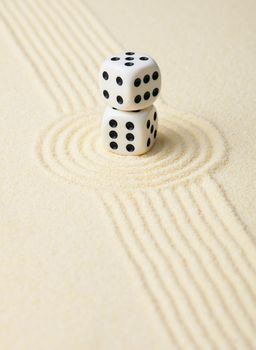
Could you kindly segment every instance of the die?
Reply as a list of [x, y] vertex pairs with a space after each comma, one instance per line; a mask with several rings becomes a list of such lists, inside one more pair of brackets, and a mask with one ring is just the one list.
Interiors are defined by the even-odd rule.
[[121, 111], [111, 107], [107, 107], [103, 116], [101, 127], [101, 134], [104, 146], [108, 150], [120, 155], [140, 155], [150, 150], [154, 143], [157, 135], [158, 121], [156, 108], [152, 105], [146, 109], [135, 111]]
[[156, 62], [148, 55], [140, 53], [130, 52], [124, 52], [106, 59], [101, 66], [99, 77], [101, 93], [107, 104], [120, 110], [126, 111], [130, 111], [147, 108], [154, 103], [160, 91], [161, 85], [161, 76], [159, 68]]

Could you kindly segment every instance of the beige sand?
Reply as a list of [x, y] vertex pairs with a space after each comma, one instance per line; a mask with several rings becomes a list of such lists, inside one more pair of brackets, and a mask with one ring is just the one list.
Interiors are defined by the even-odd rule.
[[[0, 167], [1, 201], [1, 277], [0, 348], [5, 350], [130, 349], [255, 349], [256, 252], [253, 233], [256, 225], [254, 210], [256, 202], [254, 181], [256, 173], [254, 157], [256, 128], [255, 123], [255, 3], [251, 1], [159, 1], [155, 3], [111, 0], [105, 2], [55, 1], [0, 1], [1, 14], [0, 81], [1, 145]], [[143, 50], [153, 55], [161, 66], [164, 81], [161, 100], [157, 104], [160, 117], [159, 139], [153, 150], [143, 157], [118, 157], [105, 152], [100, 143], [98, 126], [103, 106], [97, 91], [97, 71], [102, 59], [110, 53], [119, 51], [123, 48]]]

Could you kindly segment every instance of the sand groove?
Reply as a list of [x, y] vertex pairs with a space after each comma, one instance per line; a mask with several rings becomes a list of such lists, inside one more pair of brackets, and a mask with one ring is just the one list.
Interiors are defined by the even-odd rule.
[[160, 118], [160, 127], [158, 139], [153, 149], [143, 156], [135, 156], [125, 157], [111, 154], [103, 149], [100, 138], [99, 121], [99, 114], [94, 111], [75, 116], [67, 116], [56, 121], [41, 134], [37, 146], [37, 152], [38, 158], [43, 166], [59, 177], [84, 187], [111, 189], [122, 188], [126, 190], [148, 188], [157, 188], [176, 184], [198, 176], [219, 164], [223, 160], [225, 151], [222, 137], [212, 125], [205, 121], [192, 116], [169, 111], [167, 107], [161, 107], [159, 112]]

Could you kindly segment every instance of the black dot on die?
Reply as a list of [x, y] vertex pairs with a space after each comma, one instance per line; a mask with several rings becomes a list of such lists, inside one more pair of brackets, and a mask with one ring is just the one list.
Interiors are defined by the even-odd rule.
[[126, 61], [125, 66], [133, 66], [135, 64], [132, 62], [127, 62]]
[[157, 130], [155, 130], [154, 134], [154, 138], [156, 138], [157, 134]]
[[109, 133], [110, 138], [115, 139], [119, 136], [118, 135], [116, 131], [111, 130]]
[[126, 56], [125, 60], [130, 61], [134, 60], [134, 57], [129, 57], [131, 56], [127, 57]]
[[109, 121], [109, 125], [113, 128], [117, 127], [118, 124], [116, 120], [112, 119]]
[[127, 133], [126, 135], [126, 139], [129, 141], [133, 141], [134, 139], [134, 135], [131, 133]]
[[159, 74], [156, 70], [152, 75], [152, 79], [155, 80], [157, 80], [159, 76]]
[[134, 98], [134, 102], [136, 103], [140, 103], [141, 99], [141, 97], [142, 96], [138, 95]]
[[157, 96], [159, 92], [159, 89], [157, 88], [155, 88], [152, 93], [153, 96]]
[[112, 108], [112, 109], [117, 110], [117, 108], [113, 107]]
[[103, 94], [106, 99], [108, 99], [109, 98], [109, 94], [107, 90], [103, 90]]
[[134, 55], [136, 53], [132, 52], [127, 52], [124, 54], [129, 55]]
[[140, 78], [136, 78], [134, 82], [134, 86], [137, 87], [139, 87], [141, 83], [141, 79]]
[[116, 142], [112, 142], [111, 141], [110, 146], [112, 149], [117, 149], [118, 148], [118, 144]]
[[154, 112], [154, 122], [157, 118], [157, 112]]
[[149, 59], [148, 57], [143, 56], [139, 58], [140, 60], [145, 61]]
[[122, 97], [118, 95], [116, 98], [116, 99], [119, 104], [123, 104], [123, 98]]
[[102, 74], [103, 78], [106, 80], [108, 80], [109, 76], [107, 72], [105, 70]]
[[154, 130], [154, 126], [152, 125], [150, 130], [151, 134], [152, 134]]
[[117, 61], [121, 59], [118, 57], [112, 57], [111, 60], [113, 61]]
[[147, 143], [147, 147], [149, 147], [151, 142], [150, 138], [148, 138]]
[[127, 151], [129, 152], [133, 152], [135, 148], [132, 144], [128, 144], [126, 147]]
[[146, 125], [148, 130], [150, 127], [150, 120], [148, 120]]
[[116, 83], [121, 86], [123, 83], [123, 82], [122, 78], [118, 76], [116, 79]]
[[146, 74], [143, 79], [143, 81], [146, 85], [150, 80], [150, 76], [147, 74]]
[[150, 91], [149, 93], [148, 91], [144, 93], [144, 99], [147, 100], [150, 98]]
[[134, 128], [134, 124], [131, 122], [127, 122], [126, 124], [126, 128], [129, 130], [133, 130]]

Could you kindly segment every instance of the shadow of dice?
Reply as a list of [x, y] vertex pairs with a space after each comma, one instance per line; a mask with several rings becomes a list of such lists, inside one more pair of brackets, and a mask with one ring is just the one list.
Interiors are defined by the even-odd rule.
[[104, 147], [110, 151], [122, 155], [139, 155], [148, 151], [154, 144], [157, 134], [157, 130], [158, 124], [156, 108], [153, 105], [145, 109], [137, 111], [129, 111], [131, 112], [117, 110], [110, 107], [107, 107], [103, 116], [101, 131]]
[[161, 85], [161, 76], [159, 68], [156, 62], [148, 55], [140, 53], [130, 52], [126, 52], [108, 58], [104, 61], [101, 67], [99, 76], [101, 93], [107, 104], [120, 110], [126, 111], [130, 111], [147, 108], [154, 103], [160, 91]]

